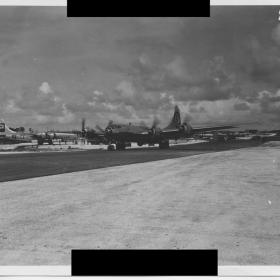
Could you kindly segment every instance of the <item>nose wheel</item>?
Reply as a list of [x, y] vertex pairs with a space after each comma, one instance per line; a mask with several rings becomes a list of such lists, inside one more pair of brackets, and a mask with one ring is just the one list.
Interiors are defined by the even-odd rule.
[[117, 150], [125, 150], [126, 146], [125, 147], [125, 143], [121, 142], [117, 142], [116, 147]]

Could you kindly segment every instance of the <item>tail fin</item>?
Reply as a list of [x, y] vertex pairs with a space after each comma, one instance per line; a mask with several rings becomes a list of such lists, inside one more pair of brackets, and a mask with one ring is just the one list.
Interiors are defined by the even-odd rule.
[[0, 133], [5, 133], [5, 128], [6, 126], [3, 120], [0, 120]]
[[17, 133], [11, 129], [5, 124], [4, 120], [0, 120], [0, 133], [4, 133], [15, 134]]
[[172, 119], [170, 123], [167, 128], [176, 128], [180, 127], [181, 123], [181, 121], [180, 110], [178, 106], [176, 105], [174, 109], [174, 114]]

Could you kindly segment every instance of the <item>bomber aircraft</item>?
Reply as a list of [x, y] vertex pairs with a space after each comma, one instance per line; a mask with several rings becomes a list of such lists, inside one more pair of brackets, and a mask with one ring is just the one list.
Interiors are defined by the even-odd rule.
[[85, 128], [85, 118], [82, 121], [82, 129], [80, 130], [65, 131], [51, 130], [44, 132], [34, 132], [31, 130], [28, 132], [24, 132], [24, 128], [22, 129], [15, 129], [10, 127], [2, 120], [0, 120], [0, 144], [10, 144], [29, 143], [33, 141], [33, 140], [37, 140], [38, 145], [43, 145], [41, 144], [47, 143], [51, 145], [54, 144], [54, 141], [59, 140], [63, 142], [70, 141], [75, 141], [80, 138], [85, 139], [89, 142], [94, 143], [103, 143], [107, 144], [107, 140], [104, 137], [103, 133], [100, 132], [93, 129]]
[[37, 138], [39, 146], [46, 142], [51, 145], [52, 145], [54, 140], [60, 140], [63, 142], [70, 141], [74, 141], [78, 140], [78, 134], [70, 132], [58, 131], [49, 131], [45, 132], [38, 133], [33, 137]]
[[53, 144], [55, 140], [59, 140], [63, 142], [70, 141], [76, 141], [80, 138], [85, 139], [89, 142], [92, 143], [106, 143], [106, 139], [104, 139], [103, 133], [101, 133], [93, 129], [87, 128], [85, 126], [85, 121], [86, 121], [83, 117], [82, 121], [82, 125], [81, 130], [62, 131], [58, 130], [51, 130], [46, 132], [36, 133], [36, 137], [39, 145], [44, 143], [46, 142], [51, 145]]
[[5, 122], [2, 120], [0, 120], [0, 144], [11, 144], [26, 143], [30, 142], [35, 139], [35, 134], [31, 133], [27, 133], [22, 131], [16, 131], [7, 126]]
[[56, 139], [60, 139], [63, 141], [71, 140], [75, 140], [79, 138], [77, 133], [63, 132], [54, 131], [42, 132], [28, 132], [20, 131], [13, 129], [6, 125], [6, 124], [2, 119], [0, 122], [0, 144], [8, 144], [29, 143], [33, 141], [33, 140], [37, 140], [38, 144], [40, 145], [46, 142], [50, 144], [53, 144], [53, 140]]
[[193, 128], [187, 121], [181, 122], [181, 119], [179, 107], [176, 105], [174, 110], [174, 114], [172, 119], [168, 126], [162, 129], [157, 126], [156, 120], [151, 127], [144, 125], [122, 124], [117, 124], [112, 121], [109, 122], [108, 126], [104, 129], [97, 127], [103, 133], [109, 144], [108, 146], [108, 150], [123, 150], [126, 148], [126, 144], [132, 143], [136, 143], [140, 146], [147, 144], [159, 144], [159, 149], [165, 149], [169, 148], [169, 140], [176, 140], [182, 138], [190, 138], [195, 134], [200, 133], [206, 131], [216, 131], [225, 129], [234, 128], [234, 126], [217, 126], [207, 127]]

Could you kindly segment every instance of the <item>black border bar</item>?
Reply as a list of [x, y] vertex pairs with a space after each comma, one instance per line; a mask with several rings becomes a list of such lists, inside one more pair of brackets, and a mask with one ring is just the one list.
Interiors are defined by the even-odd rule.
[[70, 17], [131, 17], [140, 17], [144, 16], [153, 17], [210, 17], [210, 0], [188, 1], [174, 1], [176, 2], [162, 1], [154, 2], [142, 0], [137, 2], [133, 1], [97, 1], [87, 1], [67, 0], [67, 16]]
[[218, 250], [72, 250], [71, 259], [71, 272], [72, 276], [218, 276]]

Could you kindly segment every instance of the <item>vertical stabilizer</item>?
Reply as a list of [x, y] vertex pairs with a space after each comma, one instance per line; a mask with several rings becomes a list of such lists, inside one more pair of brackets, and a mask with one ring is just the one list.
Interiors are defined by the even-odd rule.
[[0, 133], [3, 134], [16, 134], [16, 132], [10, 129], [3, 120], [0, 120]]
[[179, 107], [176, 105], [174, 109], [174, 114], [172, 119], [170, 123], [166, 128], [166, 129], [179, 128], [181, 124], [181, 120], [180, 111]]
[[5, 124], [3, 120], [0, 120], [0, 133], [5, 133]]

